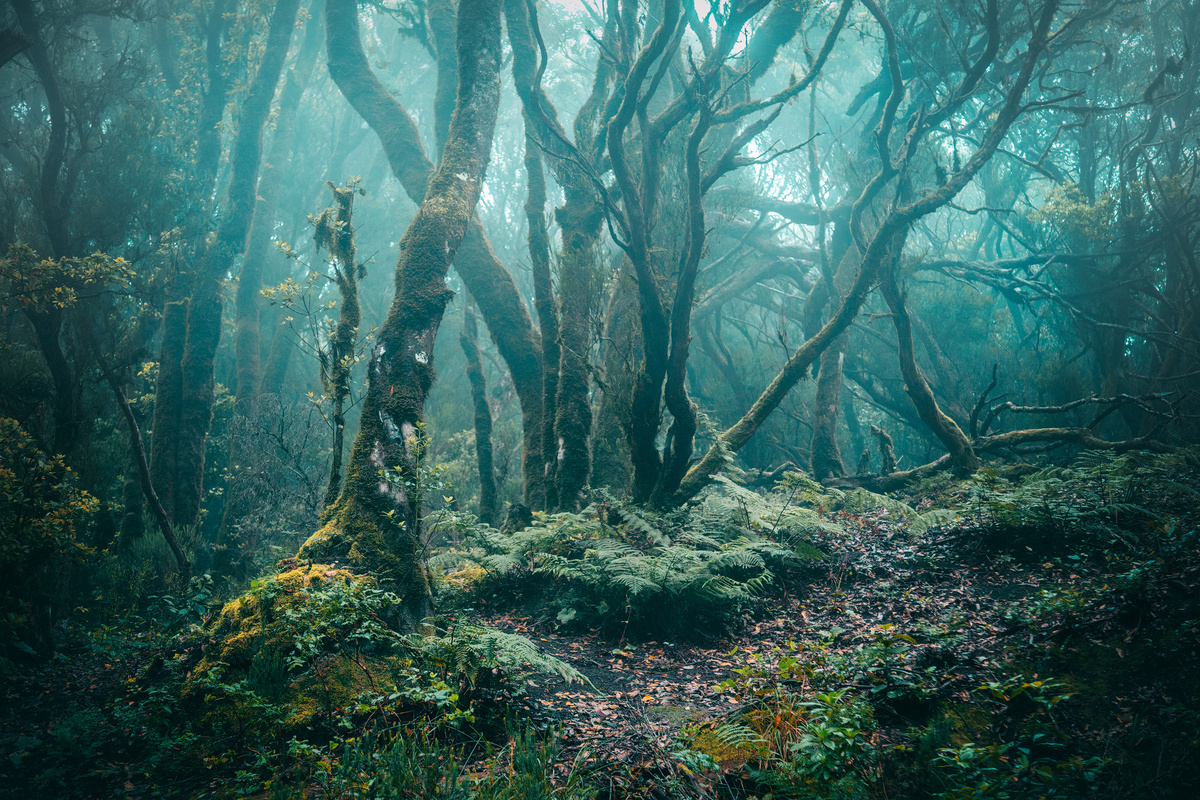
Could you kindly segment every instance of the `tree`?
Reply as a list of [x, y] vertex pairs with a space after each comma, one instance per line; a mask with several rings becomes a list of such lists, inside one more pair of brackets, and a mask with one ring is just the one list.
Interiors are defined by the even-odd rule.
[[472, 221], [490, 157], [499, 97], [500, 43], [499, 6], [491, 0], [463, 0], [458, 18], [457, 41], [459, 72], [457, 99], [443, 155], [429, 182], [417, 214], [401, 240], [394, 299], [372, 349], [359, 434], [355, 440], [343, 490], [327, 524], [303, 545], [300, 556], [347, 563], [376, 575], [398, 587], [404, 599], [404, 615], [409, 625], [417, 625], [427, 612], [431, 588], [422, 557], [423, 552], [420, 486], [424, 405], [434, 378], [433, 345], [450, 294], [444, 279]]

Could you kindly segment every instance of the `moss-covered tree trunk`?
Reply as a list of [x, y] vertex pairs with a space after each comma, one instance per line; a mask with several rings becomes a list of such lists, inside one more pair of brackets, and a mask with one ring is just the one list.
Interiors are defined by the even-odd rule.
[[[548, 240], [543, 292], [537, 288], [543, 243], [539, 237], [540, 219], [544, 205], [544, 189], [539, 160], [535, 165], [527, 146], [526, 161], [531, 175], [526, 209], [531, 224], [530, 250], [535, 272], [535, 286], [548, 376], [545, 382], [545, 470], [548, 477], [547, 507], [576, 510], [590, 475], [592, 420], [589, 355], [593, 341], [592, 318], [597, 311], [601, 252], [598, 245], [604, 215], [588, 172], [597, 169], [604, 146], [602, 127], [609, 91], [616, 74], [617, 24], [614, 3], [610, 3], [609, 16], [601, 42], [602, 54], [596, 68], [591, 93], [575, 117], [573, 147], [558, 120], [554, 106], [540, 85], [539, 46], [535, 36], [535, 6], [522, 0], [505, 0], [505, 13], [512, 50], [514, 85], [523, 105], [527, 134], [545, 154], [565, 197], [555, 216], [561, 229], [559, 304], [555, 318], [548, 271]], [[557, 341], [549, 345], [546, 340], [556, 333]]]
[[345, 412], [350, 395], [350, 383], [358, 333], [362, 317], [357, 280], [366, 271], [358, 264], [353, 225], [353, 185], [341, 188], [330, 185], [335, 203], [316, 219], [316, 237], [318, 247], [327, 247], [334, 260], [334, 278], [341, 300], [337, 322], [330, 337], [326, 350], [322, 352], [321, 378], [332, 405], [331, 422], [333, 430], [332, 454], [327, 488], [323, 509], [332, 509], [341, 492], [346, 417]]
[[[393, 302], [372, 349], [359, 433], [355, 441], [343, 490], [327, 524], [304, 544], [300, 557], [339, 562], [370, 573], [403, 594], [405, 622], [414, 627], [428, 611], [430, 588], [423, 558], [421, 515], [424, 404], [434, 378], [434, 340], [451, 293], [444, 279], [471, 223], [489, 161], [499, 98], [501, 48], [499, 6], [495, 0], [463, 0], [458, 19], [459, 81], [456, 106], [442, 160], [432, 177], [418, 211], [400, 242]], [[330, 17], [330, 49], [337, 45]]]
[[[221, 334], [221, 281], [237, 259], [243, 255], [255, 208], [257, 183], [262, 153], [262, 135], [288, 50], [299, 7], [299, 0], [278, 0], [271, 17], [263, 57], [241, 110], [238, 134], [231, 157], [231, 169], [226, 209], [215, 241], [201, 261], [192, 287], [182, 365], [182, 400], [178, 438], [180, 484], [174, 502], [174, 515], [183, 524], [198, 522], [204, 492], [203, 481], [206, 439], [211, 425], [215, 385], [214, 361]], [[226, 554], [218, 562], [225, 565], [232, 556]], [[233, 543], [220, 542], [230, 551]]]
[[188, 305], [185, 300], [167, 303], [163, 310], [162, 326], [151, 433], [150, 471], [152, 483], [161, 502], [173, 524], [178, 525], [181, 521], [174, 509], [180, 473], [178, 466], [179, 435], [183, 385], [181, 368], [186, 334]]
[[476, 315], [468, 303], [464, 308], [464, 321], [459, 343], [467, 362], [467, 375], [471, 388], [473, 407], [478, 474], [480, 485], [478, 517], [482, 523], [495, 527], [498, 520], [498, 502], [492, 448], [492, 416], [486, 393], [486, 382], [478, 343]]
[[[477, 217], [473, 217], [455, 259], [455, 268], [476, 302], [500, 354], [509, 369], [521, 407], [524, 433], [525, 494], [528, 499], [537, 494], [536, 482], [539, 475], [542, 401], [541, 341], [514, 281], [496, 256]], [[330, 74], [349, 103], [377, 134], [394, 174], [412, 200], [421, 204], [434, 169], [422, 143], [416, 125], [402, 105], [387, 91], [371, 71], [359, 37], [357, 7], [355, 0], [326, 0], [326, 27]], [[446, 4], [439, 4], [439, 15]]]
[[847, 334], [843, 333], [820, 358], [813, 412], [813, 430], [811, 442], [811, 470], [814, 477], [818, 480], [845, 476], [845, 469], [837, 436], [837, 428], [839, 404], [842, 387], [844, 354]]
[[554, 427], [557, 414], [557, 400], [560, 353], [558, 305], [554, 297], [551, 277], [549, 240], [545, 221], [546, 186], [540, 151], [531, 133], [531, 122], [526, 114], [525, 161], [528, 189], [525, 211], [529, 228], [528, 242], [535, 297], [535, 305], [541, 332], [543, 360], [543, 373], [541, 451], [541, 482], [542, 494], [538, 508], [557, 508], [557, 495]]
[[[843, 388], [845, 354], [849, 335], [844, 331], [820, 357], [813, 411], [813, 429], [811, 441], [810, 466], [813, 476], [819, 480], [842, 477], [846, 473], [837, 436], [837, 428]], [[834, 226], [831, 255], [822, 250], [822, 271], [825, 277], [815, 284], [805, 311], [805, 335], [810, 338], [820, 329], [822, 308], [831, 300], [836, 304], [845, 290], [848, 276], [857, 263], [850, 263], [858, 254], [850, 249], [851, 244], [848, 224], [840, 220]], [[814, 306], [813, 313], [809, 313], [809, 306]]]

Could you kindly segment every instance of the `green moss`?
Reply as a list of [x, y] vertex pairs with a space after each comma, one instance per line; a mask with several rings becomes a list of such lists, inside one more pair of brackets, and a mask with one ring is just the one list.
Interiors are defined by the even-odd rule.
[[280, 650], [286, 647], [289, 641], [287, 632], [271, 624], [279, 620], [284, 610], [302, 602], [301, 590], [335, 580], [352, 581], [371, 580], [355, 577], [352, 573], [323, 564], [311, 564], [278, 575], [265, 581], [255, 589], [226, 604], [212, 624], [209, 633], [214, 645], [206, 649], [206, 654], [198, 669], [204, 673], [219, 661], [237, 667], [248, 667], [255, 654], [263, 649]]
[[694, 735], [689, 743], [691, 749], [710, 757], [724, 770], [729, 771], [738, 769], [743, 765], [762, 754], [762, 746], [750, 743], [733, 744], [722, 741], [716, 728], [708, 727]]

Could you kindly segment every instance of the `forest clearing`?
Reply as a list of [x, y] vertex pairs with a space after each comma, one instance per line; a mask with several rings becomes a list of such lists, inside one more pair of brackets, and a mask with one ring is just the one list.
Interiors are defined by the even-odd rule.
[[872, 799], [1194, 798], [1200, 795], [1200, 261], [1200, 8], [1190, 0], [1, 0], [0, 42], [0, 798]]

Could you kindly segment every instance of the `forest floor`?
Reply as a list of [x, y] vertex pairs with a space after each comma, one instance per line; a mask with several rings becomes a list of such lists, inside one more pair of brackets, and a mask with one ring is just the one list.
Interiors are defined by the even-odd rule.
[[[574, 772], [596, 787], [601, 798], [761, 797], [746, 770], [780, 757], [755, 744], [722, 741], [719, 731], [771, 703], [766, 691], [810, 699], [837, 685], [870, 700], [872, 723], [862, 729], [873, 754], [864, 779], [872, 797], [928, 797], [931, 767], [913, 762], [977, 743], [996, 757], [962, 779], [977, 789], [999, 774], [1014, 785], [1032, 780], [1019, 764], [1021, 757], [1041, 770], [1062, 769], [1074, 781], [1081, 763], [1104, 763], [1101, 797], [1200, 797], [1200, 707], [1200, 568], [1194, 508], [1171, 524], [1138, 522], [1141, 561], [1034, 528], [978, 526], [966, 518], [913, 536], [908, 520], [882, 510], [830, 513], [809, 538], [824, 557], [799, 562], [726, 630], [690, 630], [669, 620], [651, 621], [658, 638], [637, 638], [626, 623], [598, 629], [555, 624], [553, 596], [525, 606], [501, 598], [495, 611], [477, 594], [468, 620], [523, 636], [586, 676], [589, 686], [540, 672], [504, 682], [505, 714], [556, 732], [560, 748], [551, 780], [561, 787]], [[149, 634], [93, 626], [72, 636], [50, 664], [7, 673], [0, 682], [0, 797], [273, 796], [230, 788], [235, 764], [209, 758], [175, 779], [167, 747], [182, 755], [204, 745], [190, 733], [153, 739], [154, 714], [180, 713], [178, 691], [145, 678], [160, 648]], [[1030, 723], [1040, 714], [1037, 730], [1054, 733], [1039, 755]], [[247, 786], [273, 776], [271, 761], [248, 773]], [[326, 797], [310, 777], [301, 777], [303, 797]], [[887, 759], [890, 752], [905, 754], [907, 766]], [[1046, 796], [1082, 797], [1064, 789]], [[1005, 742], [1025, 748], [1019, 759]]]
[[[530, 678], [517, 702], [523, 714], [559, 730], [564, 744], [560, 778], [576, 759], [624, 796], [660, 796], [652, 788], [672, 771], [672, 751], [756, 701], [721, 683], [749, 664], [768, 665], [796, 650], [821, 653], [821, 659], [850, 658], [865, 645], [886, 640], [898, 649], [898, 670], [936, 666], [938, 696], [968, 700], [970, 691], [1011, 673], [1015, 664], [1031, 665], [1053, 650], [1057, 676], [1103, 691], [1090, 704], [1104, 713], [1076, 717], [1072, 723], [1101, 750], [1127, 746], [1128, 729], [1141, 720], [1137, 743], [1153, 737], [1153, 721], [1185, 699], [1190, 689], [1170, 680], [1170, 667], [1145, 664], [1145, 646], [1177, 621], [1180, 603], [1194, 611], [1200, 592], [1200, 565], [1158, 578], [1155, 598], [1136, 609], [1120, 603], [1089, 606], [1077, 601], [1080, 587], [1106, 585], [1104, 571], [1076, 557], [1048, 557], [1017, 541], [1001, 553], [955, 528], [910, 538], [905, 523], [883, 513], [838, 513], [833, 516], [845, 533], [817, 535], [812, 542], [828, 556], [810, 568], [803, 592], [775, 597], [758, 621], [747, 619], [736, 631], [699, 645], [656, 640], [636, 642], [593, 632], [559, 633], [556, 624], [510, 614], [481, 614], [479, 622], [532, 638], [543, 650], [571, 664], [591, 681], [592, 687], [568, 684], [553, 675]], [[875, 744], [899, 744], [911, 723], [929, 719], [922, 709], [898, 703], [880, 718]], [[1158, 776], [1200, 787], [1200, 766], [1168, 762]], [[1053, 607], [1030, 618], [1031, 605], [1046, 597], [1067, 597], [1063, 612]], [[735, 754], [720, 765], [735, 769], [748, 759]], [[1111, 686], [1095, 687], [1098, 666]], [[1133, 652], [1128, 669], [1111, 669]], [[1193, 639], [1187, 660], [1199, 658]], [[1097, 661], [1098, 650], [1110, 656]]]

